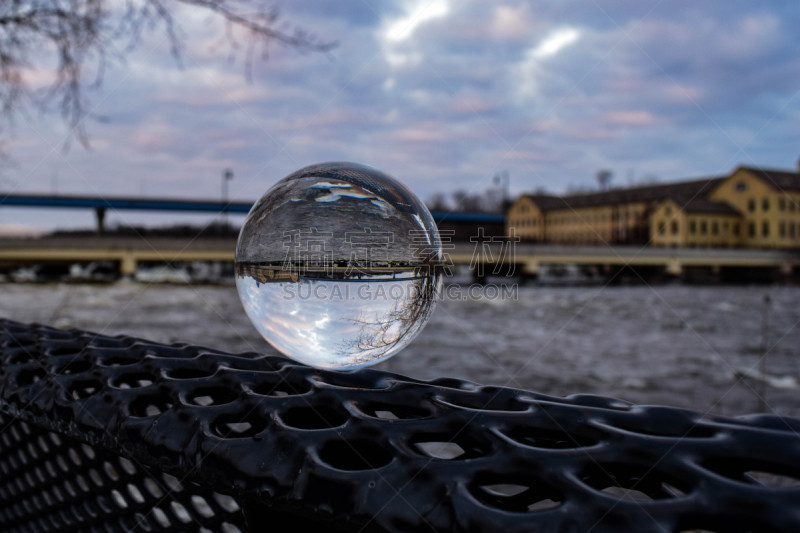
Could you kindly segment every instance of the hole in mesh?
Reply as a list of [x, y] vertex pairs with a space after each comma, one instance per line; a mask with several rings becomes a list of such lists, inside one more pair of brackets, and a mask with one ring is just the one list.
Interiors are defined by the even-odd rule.
[[24, 370], [18, 374], [17, 379], [17, 384], [20, 386], [28, 386], [39, 381], [44, 378], [46, 374], [45, 370], [41, 368], [36, 368], [32, 369]]
[[103, 469], [106, 474], [110, 480], [115, 481], [120, 480], [120, 474], [116, 469], [110, 462], [106, 461], [103, 465]]
[[145, 499], [140, 490], [134, 485], [129, 483], [127, 486], [127, 491], [135, 503], [139, 504], [144, 503]]
[[530, 489], [530, 487], [524, 485], [508, 484], [496, 484], [492, 485], [484, 485], [480, 486], [481, 489], [491, 496], [508, 497], [512, 497], [522, 493]]
[[252, 413], [243, 417], [241, 414], [231, 414], [220, 416], [213, 421], [211, 427], [213, 432], [218, 436], [224, 438], [242, 438], [251, 437], [261, 432], [266, 428], [267, 422], [255, 414]]
[[223, 388], [218, 388], [206, 387], [194, 391], [188, 396], [187, 401], [191, 404], [202, 406], [221, 405], [230, 403], [237, 399], [237, 394], [229, 389]]
[[180, 522], [187, 523], [191, 522], [192, 518], [186, 509], [181, 503], [175, 501], [171, 501], [170, 505], [173, 514]]
[[145, 488], [153, 497], [158, 498], [162, 498], [163, 494], [162, 490], [154, 480], [150, 478], [145, 478], [143, 481]]
[[339, 388], [352, 389], [375, 390], [385, 390], [391, 386], [393, 382], [381, 376], [379, 379], [375, 379], [371, 373], [347, 373], [325, 372], [324, 375], [315, 375], [310, 378], [321, 388]]
[[145, 387], [153, 384], [155, 379], [151, 374], [143, 372], [138, 372], [136, 373], [124, 374], [112, 382], [112, 386], [121, 389], [129, 389]]
[[560, 492], [548, 485], [537, 481], [533, 484], [521, 483], [516, 480], [507, 480], [494, 476], [489, 476], [472, 483], [469, 487], [470, 492], [485, 505], [505, 511], [516, 512], [540, 512], [555, 508], [560, 505], [563, 500], [563, 496]]
[[423, 407], [415, 406], [399, 405], [376, 402], [371, 402], [356, 406], [359, 410], [368, 416], [386, 420], [415, 420], [427, 418], [431, 416], [432, 410]]
[[600, 438], [586, 434], [571, 433], [560, 429], [551, 429], [526, 427], [524, 428], [516, 428], [507, 433], [508, 437], [521, 444], [532, 447], [547, 449], [570, 449], [594, 446], [600, 442]]
[[752, 485], [765, 486], [773, 488], [791, 488], [800, 486], [800, 469], [795, 465], [773, 465], [758, 461], [747, 461], [740, 458], [736, 459], [719, 458], [706, 461], [702, 466], [715, 473], [735, 481]]
[[83, 492], [88, 492], [90, 491], [90, 487], [86, 479], [83, 475], [79, 474], [78, 474], [75, 479], [78, 486]]
[[183, 491], [183, 487], [179, 480], [173, 476], [167, 473], [163, 473], [162, 478], [164, 481], [167, 488], [170, 492], [177, 493]]
[[270, 381], [258, 384], [252, 388], [252, 392], [259, 395], [276, 397], [301, 395], [309, 392], [312, 387], [309, 382], [301, 379], [292, 379], [284, 378], [277, 381]]
[[166, 411], [172, 407], [172, 403], [162, 395], [145, 395], [137, 398], [130, 404], [129, 408], [131, 415], [138, 417], [147, 417], [156, 416]]
[[375, 469], [389, 464], [393, 458], [392, 454], [387, 448], [374, 441], [366, 440], [332, 440], [323, 445], [319, 453], [320, 459], [332, 467], [341, 470], [351, 471]]
[[217, 493], [213, 493], [213, 496], [219, 506], [225, 511], [229, 513], [234, 513], [240, 510], [240, 506], [234, 498], [228, 495]]
[[800, 479], [794, 477], [767, 472], [757, 471], [747, 471], [744, 476], [748, 476], [761, 485], [772, 488], [791, 488], [800, 487]]
[[134, 530], [150, 531], [154, 530], [148, 521], [146, 517], [141, 513], [138, 512], [134, 514], [135, 526]]
[[26, 447], [28, 453], [34, 460], [39, 458], [39, 454], [36, 448], [32, 443], [28, 443]]
[[459, 458], [467, 453], [459, 444], [452, 442], [431, 441], [427, 442], [418, 442], [413, 445], [423, 454], [433, 458], [448, 460]]
[[133, 357], [126, 356], [120, 355], [114, 355], [112, 356], [100, 357], [97, 361], [99, 365], [109, 367], [127, 366], [139, 363], [140, 359]]
[[81, 373], [90, 370], [92, 366], [90, 362], [84, 359], [85, 360], [77, 360], [71, 361], [64, 365], [63, 365], [56, 370], [56, 373], [64, 375], [69, 375]]
[[593, 464], [587, 467], [580, 477], [584, 483], [598, 491], [622, 500], [633, 501], [645, 501], [667, 499], [676, 497], [675, 488], [684, 493], [690, 491], [683, 481], [669, 478], [661, 472], [651, 469], [615, 463], [607, 463], [605, 464]]
[[665, 482], [661, 484], [665, 491], [673, 497], [678, 497], [686, 495], [687, 493], [671, 484]]
[[97, 393], [101, 389], [102, 385], [99, 380], [83, 380], [74, 382], [67, 390], [68, 394], [75, 400], [79, 400], [86, 399]]
[[171, 523], [167, 515], [163, 510], [158, 507], [154, 507], [152, 510], [152, 514], [156, 521], [161, 527], [166, 528], [171, 526]]
[[129, 459], [122, 457], [119, 458], [119, 463], [123, 471], [130, 475], [134, 475], [137, 471], [135, 466]]
[[484, 446], [466, 434], [455, 436], [448, 434], [430, 434], [417, 436], [411, 440], [412, 446], [422, 455], [436, 459], [447, 460], [452, 460], [456, 459], [461, 460], [474, 458], [484, 456], [487, 450]]
[[170, 369], [165, 372], [166, 376], [173, 379], [177, 379], [181, 380], [186, 379], [196, 379], [208, 377], [213, 375], [213, 372], [196, 368], [185, 367], [183, 368], [178, 368]]
[[205, 518], [212, 518], [215, 514], [213, 510], [206, 500], [202, 497], [198, 495], [193, 495], [191, 498], [192, 507], [196, 510], [198, 514]]
[[303, 406], [290, 408], [279, 416], [287, 426], [299, 429], [327, 429], [342, 426], [348, 420], [348, 416], [340, 410], [330, 406]]
[[46, 454], [49, 453], [50, 449], [49, 445], [48, 445], [46, 440], [43, 435], [40, 435], [37, 439], [37, 444], [39, 448], [42, 452]]
[[619, 500], [628, 501], [653, 501], [653, 498], [641, 491], [634, 489], [625, 488], [614, 486], [609, 486], [600, 491], [604, 493], [613, 496]]
[[90, 446], [86, 444], [82, 444], [80, 447], [81, 450], [86, 457], [90, 459], [94, 459], [95, 457], [95, 453], [94, 449]]
[[122, 509], [126, 509], [128, 507], [128, 503], [118, 490], [112, 490], [111, 495], [112, 499], [116, 505]]
[[89, 470], [89, 477], [92, 481], [97, 487], [102, 487], [104, 484], [103, 480], [99, 473], [96, 469], [93, 468]]

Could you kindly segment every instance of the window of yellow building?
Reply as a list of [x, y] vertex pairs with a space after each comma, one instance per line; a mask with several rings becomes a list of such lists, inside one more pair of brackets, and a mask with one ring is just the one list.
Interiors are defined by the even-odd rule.
[[763, 221], [762, 226], [762, 236], [764, 237], [768, 237], [770, 233], [770, 226], [769, 221]]
[[790, 223], [789, 226], [789, 237], [791, 238], [795, 238], [796, 234], [795, 227], [795, 223]]
[[782, 220], [779, 224], [779, 236], [782, 237], [782, 238], [786, 236], [786, 223]]
[[700, 228], [700, 232], [702, 235], [706, 235], [708, 232], [708, 225], [706, 221], [701, 221]]
[[695, 221], [691, 221], [689, 227], [690, 234], [696, 234], [697, 226]]
[[786, 210], [786, 201], [784, 197], [780, 197], [778, 203], [778, 210], [782, 212]]
[[762, 210], [766, 212], [767, 211], [769, 210], [770, 205], [769, 198], [765, 197], [764, 197], [762, 201]]
[[665, 233], [666, 226], [664, 222], [659, 222], [658, 225], [658, 232], [660, 235], [664, 235]]
[[719, 228], [718, 221], [717, 223], [716, 221], [712, 223], [711, 229], [712, 235], [718, 235], [719, 233]]
[[740, 234], [740, 224], [738, 223], [734, 223], [733, 226], [733, 233], [735, 236], [739, 236]]
[[754, 212], [756, 208], [756, 204], [755, 199], [750, 199], [748, 202], [748, 209], [750, 212]]
[[677, 235], [679, 231], [679, 225], [677, 221], [672, 221], [671, 226], [671, 231], [673, 235]]
[[749, 225], [749, 236], [751, 237], [755, 237], [756, 233], [756, 227], [754, 222], [750, 222]]

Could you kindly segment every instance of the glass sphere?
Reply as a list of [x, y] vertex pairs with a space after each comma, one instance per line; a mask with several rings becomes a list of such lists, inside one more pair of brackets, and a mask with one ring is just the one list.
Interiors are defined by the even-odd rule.
[[255, 203], [240, 231], [236, 251], [236, 286], [246, 313], [261, 335], [278, 350], [292, 359], [318, 368], [335, 369], [356, 369], [386, 360], [411, 342], [430, 318], [441, 283], [442, 249], [437, 228], [429, 211], [407, 188], [391, 177], [371, 167], [352, 163], [326, 163], [306, 167], [282, 179]]

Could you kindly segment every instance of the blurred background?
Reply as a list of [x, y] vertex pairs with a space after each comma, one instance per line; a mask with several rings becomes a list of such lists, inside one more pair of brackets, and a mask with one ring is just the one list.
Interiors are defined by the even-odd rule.
[[[246, 319], [233, 286], [232, 249], [247, 208], [280, 178], [311, 163], [342, 160], [369, 164], [398, 178], [430, 206], [440, 225], [465, 244], [483, 226], [488, 237], [506, 237], [510, 211], [524, 195], [568, 199], [735, 176], [736, 168], [775, 169], [788, 178], [766, 183], [773, 203], [766, 210], [758, 193], [758, 242], [695, 245], [692, 253], [756, 255], [779, 266], [763, 271], [744, 261], [735, 277], [708, 270], [589, 269], [567, 262], [481, 278], [462, 268], [446, 283], [462, 286], [475, 282], [515, 287], [504, 298], [484, 290], [467, 297], [444, 297], [427, 328], [408, 349], [379, 367], [425, 379], [448, 376], [554, 394], [597, 393], [640, 403], [660, 403], [725, 414], [765, 411], [800, 416], [800, 291], [796, 284], [800, 226], [798, 158], [800, 154], [800, 40], [797, 2], [693, 1], [466, 1], [310, 2], [138, 0], [95, 7], [94, 1], [20, 2], [0, 8], [0, 140], [0, 317], [173, 342], [192, 342], [230, 351], [272, 351]], [[682, 249], [681, 242], [658, 242], [659, 226], [651, 215], [660, 204], [646, 204], [636, 238], [528, 239], [521, 246], [563, 246], [575, 257], [601, 249], [631, 257]], [[70, 30], [42, 32], [24, 22], [38, 16], [38, 28], [57, 27], [42, 5], [58, 8], [76, 18]], [[127, 246], [153, 253], [131, 265], [111, 252]], [[107, 256], [57, 256], [65, 249], [109, 249]], [[762, 219], [773, 224], [764, 236]]]

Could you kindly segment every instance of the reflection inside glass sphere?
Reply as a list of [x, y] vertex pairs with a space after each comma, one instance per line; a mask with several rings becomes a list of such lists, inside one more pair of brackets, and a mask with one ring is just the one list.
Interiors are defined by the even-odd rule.
[[261, 335], [284, 354], [298, 361], [321, 368], [352, 369], [374, 364], [393, 355], [408, 344], [421, 330], [431, 315], [441, 284], [442, 251], [438, 232], [429, 211], [409, 190], [389, 176], [369, 167], [348, 163], [329, 163], [304, 168], [281, 180], [253, 206], [241, 230], [236, 251], [236, 278], [237, 288], [247, 314]]

